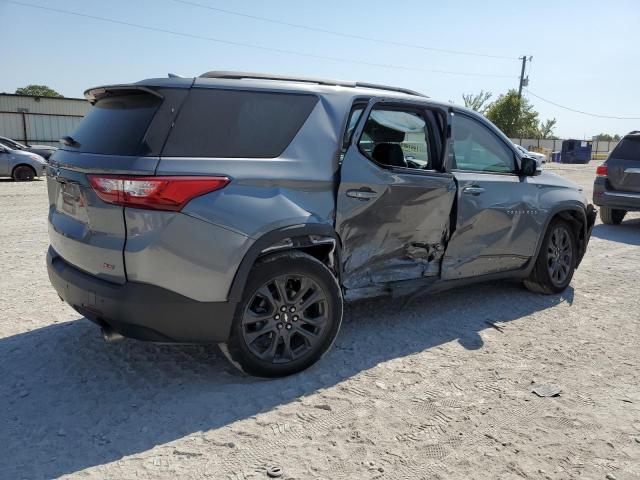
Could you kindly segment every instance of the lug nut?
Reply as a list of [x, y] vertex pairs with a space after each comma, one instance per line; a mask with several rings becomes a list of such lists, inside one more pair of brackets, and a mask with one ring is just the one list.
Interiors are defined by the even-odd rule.
[[280, 320], [280, 314], [276, 314], [274, 317], [275, 320]]
[[292, 319], [294, 322], [298, 321], [298, 316], [296, 315], [294, 315]]
[[290, 308], [290, 312], [292, 312], [292, 313], [296, 311], [294, 310], [296, 310], [294, 306], [291, 306]]
[[286, 306], [283, 305], [281, 308], [281, 311], [284, 312], [287, 310]]
[[290, 330], [292, 327], [292, 325], [290, 324], [286, 324], [285, 328], [288, 330]]
[[283, 324], [282, 323], [278, 323], [277, 326], [278, 329], [282, 329], [283, 328]]

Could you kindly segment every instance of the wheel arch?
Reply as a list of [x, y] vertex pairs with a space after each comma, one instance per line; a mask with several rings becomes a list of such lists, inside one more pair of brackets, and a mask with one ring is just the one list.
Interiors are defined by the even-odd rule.
[[578, 267], [584, 255], [588, 241], [588, 227], [587, 210], [583, 205], [577, 204], [561, 205], [556, 207], [551, 210], [539, 235], [536, 247], [535, 255], [533, 256], [529, 270], [531, 270], [535, 264], [535, 260], [538, 256], [546, 233], [552, 221], [556, 218], [561, 218], [567, 221], [571, 226], [576, 237], [578, 252], [576, 263], [576, 268]]
[[264, 234], [255, 241], [244, 256], [237, 270], [229, 291], [228, 300], [234, 302], [240, 302], [251, 270], [259, 258], [274, 252], [280, 252], [290, 250], [299, 250], [309, 254], [326, 264], [337, 278], [340, 284], [341, 272], [341, 242], [332, 225], [328, 224], [305, 224], [281, 228]]
[[15, 165], [14, 165], [11, 171], [11, 175], [12, 179], [16, 170], [17, 169], [21, 167], [27, 167], [33, 171], [34, 175], [34, 177], [38, 177], [38, 174], [36, 169], [31, 165], [27, 163], [19, 163]]

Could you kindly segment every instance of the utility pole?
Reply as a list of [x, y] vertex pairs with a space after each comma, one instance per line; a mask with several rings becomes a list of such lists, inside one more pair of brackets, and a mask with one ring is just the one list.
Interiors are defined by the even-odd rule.
[[[525, 71], [527, 59], [527, 55], [524, 55], [518, 59], [522, 59], [522, 65], [520, 79], [518, 95], [518, 98], [521, 99], [523, 86], [527, 86], [528, 84], [528, 78], [525, 79], [524, 74], [525, 76]], [[533, 57], [529, 57], [529, 61], [531, 61]]]

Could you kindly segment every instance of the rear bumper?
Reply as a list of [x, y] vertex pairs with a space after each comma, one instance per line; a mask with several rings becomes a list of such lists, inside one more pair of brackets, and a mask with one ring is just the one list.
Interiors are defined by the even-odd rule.
[[597, 177], [594, 183], [593, 200], [595, 205], [630, 211], [640, 211], [640, 193], [636, 192], [629, 192], [613, 190], [607, 188], [607, 179], [602, 177]]
[[236, 304], [229, 302], [199, 302], [163, 288], [143, 283], [127, 282], [121, 285], [112, 283], [80, 271], [66, 262], [50, 246], [47, 256], [47, 264], [50, 281], [60, 297], [82, 315], [100, 325], [108, 325], [123, 336], [146, 341], [188, 343], [213, 343], [227, 341], [235, 310]]

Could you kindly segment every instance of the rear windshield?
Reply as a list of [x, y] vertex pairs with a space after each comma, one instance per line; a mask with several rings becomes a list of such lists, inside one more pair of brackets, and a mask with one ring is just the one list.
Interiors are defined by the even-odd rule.
[[618, 159], [629, 160], [635, 160], [640, 161], [640, 136], [634, 136], [630, 137], [626, 137], [616, 146], [611, 155], [611, 157]]
[[80, 145], [74, 148], [66, 146], [63, 148], [81, 152], [114, 155], [146, 155], [148, 149], [142, 143], [145, 134], [162, 100], [156, 96], [145, 92], [135, 93], [131, 92], [123, 95], [111, 96], [99, 99], [71, 136]]
[[173, 157], [273, 158], [279, 156], [288, 146], [310, 114], [317, 102], [317, 97], [312, 95], [241, 91], [217, 89], [202, 89], [194, 88], [190, 93], [181, 110], [161, 155]]

